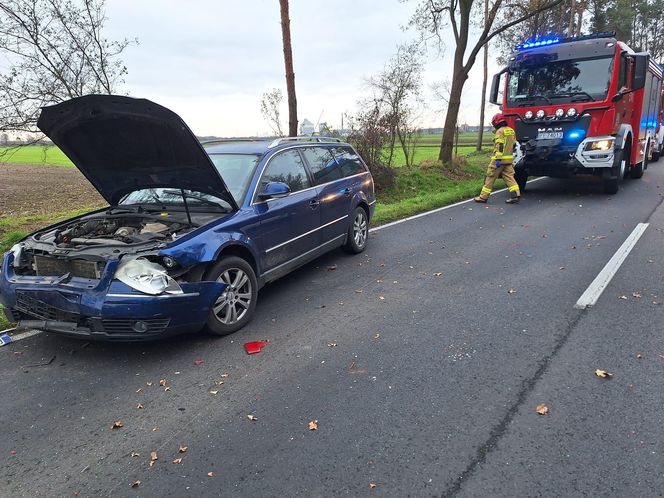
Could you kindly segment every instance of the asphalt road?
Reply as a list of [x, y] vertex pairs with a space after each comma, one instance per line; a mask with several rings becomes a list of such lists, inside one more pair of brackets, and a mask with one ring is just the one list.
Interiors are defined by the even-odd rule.
[[[664, 162], [652, 165], [642, 180], [627, 180], [616, 196], [605, 196], [594, 181], [568, 182], [546, 179], [532, 183], [521, 205], [505, 206], [505, 193], [496, 194], [487, 206], [468, 203], [373, 232], [367, 253], [353, 257], [335, 251], [261, 291], [257, 317], [247, 328], [229, 337], [188, 336], [157, 343], [133, 345], [86, 343], [43, 333], [0, 349], [0, 455], [3, 461], [0, 496], [661, 496], [664, 492], [663, 335], [664, 304]], [[583, 311], [573, 305], [639, 222], [651, 223], [595, 306]], [[243, 343], [263, 338], [270, 341], [259, 355], [245, 355]], [[596, 368], [613, 373], [611, 380], [596, 377]], [[545, 402], [549, 414], [537, 415], [535, 407]], [[307, 424], [315, 419], [319, 428], [311, 432]], [[152, 451], [159, 458], [150, 466]], [[110, 428], [119, 419], [124, 427]]]

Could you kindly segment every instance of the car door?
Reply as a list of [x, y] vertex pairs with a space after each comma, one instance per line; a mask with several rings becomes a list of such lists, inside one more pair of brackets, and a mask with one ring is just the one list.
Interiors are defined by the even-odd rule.
[[322, 243], [328, 243], [340, 238], [347, 233], [350, 213], [350, 206], [353, 192], [350, 184], [343, 175], [340, 165], [335, 159], [329, 147], [314, 146], [302, 148], [302, 152], [308, 164], [312, 174], [320, 202]]
[[[282, 269], [290, 262], [296, 264], [299, 257], [320, 245], [320, 204], [317, 191], [312, 184], [301, 156], [295, 148], [276, 153], [268, 160], [256, 188], [253, 204], [260, 221], [260, 229], [257, 243], [262, 262], [262, 267], [265, 273]], [[269, 182], [284, 182], [291, 188], [291, 194], [281, 198], [261, 199], [260, 194]]]

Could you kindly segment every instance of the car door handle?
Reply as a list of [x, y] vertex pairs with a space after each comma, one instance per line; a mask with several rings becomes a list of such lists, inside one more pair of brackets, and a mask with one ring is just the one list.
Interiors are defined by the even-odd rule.
[[344, 189], [344, 194], [346, 197], [350, 197], [352, 193], [352, 189], [351, 188], [348, 188]]
[[315, 209], [319, 207], [320, 203], [321, 202], [317, 199], [312, 199], [309, 204], [309, 206], [311, 209]]

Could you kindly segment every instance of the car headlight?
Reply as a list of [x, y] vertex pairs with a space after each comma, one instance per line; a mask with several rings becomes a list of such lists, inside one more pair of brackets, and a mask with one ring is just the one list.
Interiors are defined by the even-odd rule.
[[586, 150], [606, 151], [613, 148], [614, 140], [613, 138], [609, 139], [605, 139], [589, 142], [587, 146], [586, 145]]
[[158, 295], [163, 293], [174, 294], [179, 294], [184, 293], [176, 281], [169, 276], [165, 268], [144, 258], [137, 258], [122, 261], [118, 266], [115, 273], [114, 278], [139, 291], [147, 294]]
[[23, 246], [20, 244], [16, 244], [10, 249], [10, 253], [12, 253], [13, 257], [13, 259], [12, 266], [17, 267], [19, 267], [20, 263], [21, 256], [23, 251]]

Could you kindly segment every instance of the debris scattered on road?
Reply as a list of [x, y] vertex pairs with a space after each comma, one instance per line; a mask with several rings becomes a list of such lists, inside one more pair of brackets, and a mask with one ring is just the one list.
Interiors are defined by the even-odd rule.
[[252, 341], [244, 344], [244, 347], [247, 354], [255, 354], [260, 352], [263, 347], [267, 345], [267, 341]]
[[161, 386], [165, 386], [167, 385], [167, 381], [164, 379], [160, 379], [159, 384]]
[[147, 387], [148, 386], [152, 386], [153, 384], [153, 382], [146, 382]]
[[169, 387], [165, 387], [164, 390], [164, 392], [167, 392], [171, 390], [171, 388]]
[[152, 432], [157, 432], [159, 431], [159, 427], [153, 427]]
[[4, 334], [0, 336], [0, 346], [3, 346], [8, 344], [12, 342], [12, 341], [11, 337], [7, 334]]
[[435, 272], [434, 271], [433, 276], [438, 277], [442, 276], [442, 272]]
[[145, 407], [140, 403], [138, 403], [136, 407], [138, 409], [142, 409]]
[[256, 421], [257, 419], [257, 417], [253, 415], [249, 414], [251, 415], [247, 415], [247, 419], [251, 421]]
[[204, 363], [204, 360], [200, 359], [195, 359], [193, 363], [195, 366], [199, 366]]
[[337, 343], [331, 342], [332, 343], [328, 343], [327, 346], [330, 347], [336, 347], [337, 345]]
[[317, 420], [313, 420], [308, 423], [308, 427], [310, 431], [316, 431], [318, 428], [318, 422]]
[[613, 376], [614, 375], [606, 371], [600, 369], [596, 369], [595, 371], [595, 375], [598, 377], [602, 378], [611, 379]]
[[638, 292], [633, 292], [632, 295], [634, 298], [640, 298], [642, 297], [640, 293]]
[[23, 368], [34, 367], [48, 366], [49, 365], [55, 360], [56, 356], [54, 354], [49, 360], [41, 363], [25, 365], [22, 366]]
[[639, 352], [636, 356], [637, 359], [642, 359], [642, 356]]
[[177, 458], [172, 461], [173, 464], [181, 464], [183, 459], [181, 458]]
[[141, 483], [141, 481], [139, 480], [137, 480], [131, 484], [131, 488], [135, 488], [139, 486]]
[[337, 267], [337, 265], [332, 265], [327, 267], [327, 271], [331, 272], [332, 271], [336, 271]]
[[377, 485], [376, 484], [372, 482], [373, 483], [369, 483], [369, 485], [368, 485], [370, 489], [372, 489], [376, 488]]
[[373, 338], [374, 339], [379, 339], [380, 337], [380, 333], [376, 333]]
[[213, 395], [217, 395], [218, 393], [218, 391], [216, 390], [212, 390], [208, 392]]
[[130, 455], [132, 457], [136, 457], [140, 456], [140, 453], [133, 451], [132, 451]]
[[208, 472], [207, 475], [208, 477], [212, 477], [214, 476], [214, 472]]
[[135, 391], [136, 393], [140, 393], [142, 392], [142, 388], [140, 388]]
[[517, 292], [515, 289], [511, 288], [508, 290], [508, 294], [513, 294]]
[[379, 296], [379, 300], [385, 300], [385, 297], [383, 296]]
[[226, 378], [230, 375], [227, 373], [223, 373], [225, 374], [221, 374], [220, 377], [222, 378]]
[[120, 420], [116, 420], [118, 421], [114, 421], [111, 427], [111, 429], [118, 429], [123, 427], [124, 425], [124, 423]]
[[626, 295], [623, 295], [619, 296], [619, 299], [626, 300], [628, 299]]
[[180, 452], [178, 453], [186, 453], [188, 449], [188, 447], [186, 446], [180, 446], [178, 451]]
[[548, 407], [546, 404], [542, 403], [536, 406], [536, 413], [540, 415], [547, 415], [548, 413]]
[[361, 289], [357, 289], [356, 288], [355, 293], [363, 293], [363, 290]]

